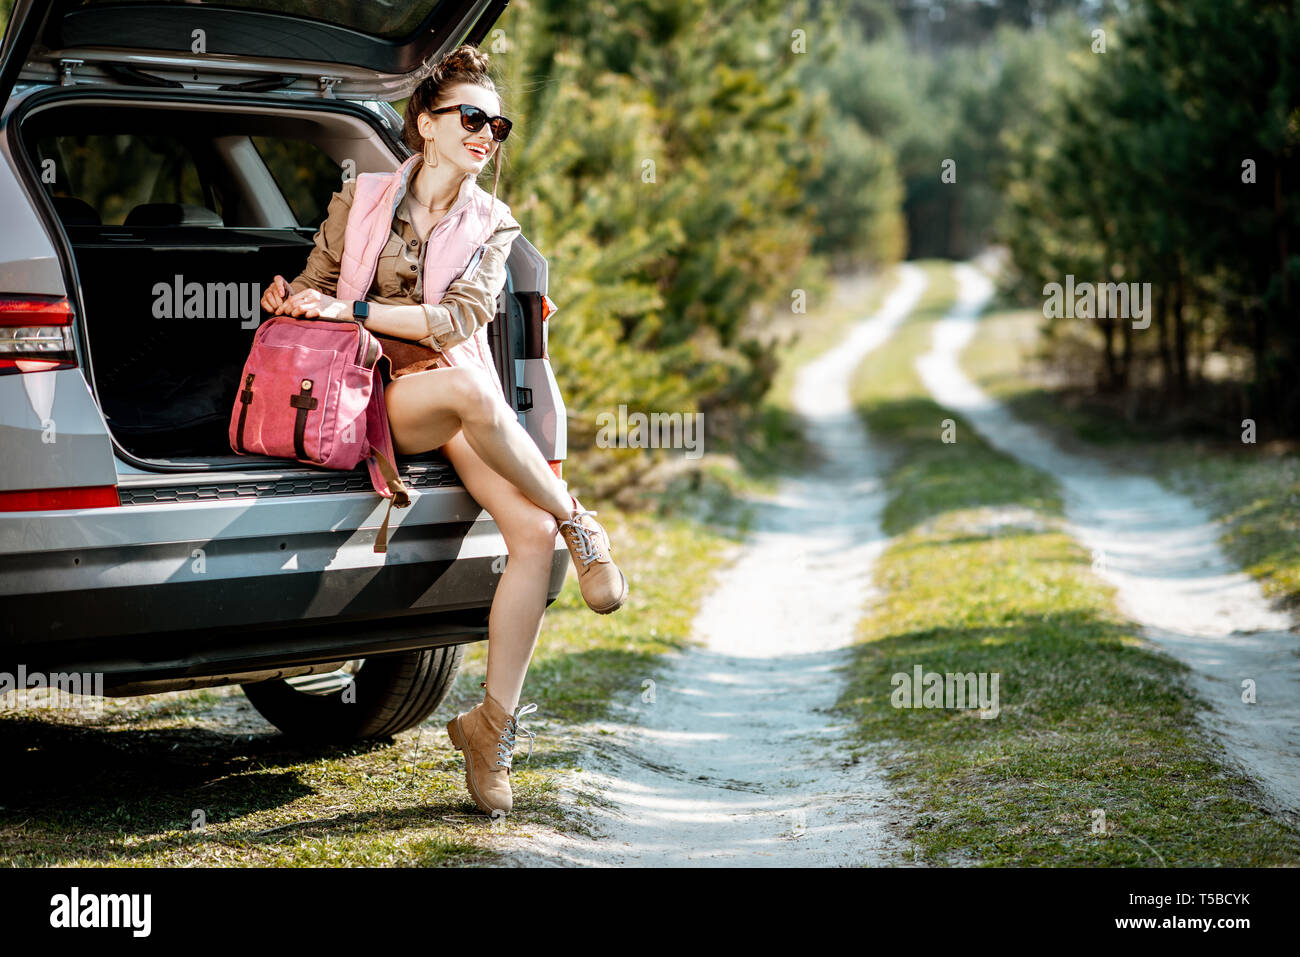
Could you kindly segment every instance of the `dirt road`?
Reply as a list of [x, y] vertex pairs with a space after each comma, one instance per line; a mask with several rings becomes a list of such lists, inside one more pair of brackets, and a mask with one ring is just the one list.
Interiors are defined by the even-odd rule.
[[846, 757], [842, 731], [826, 712], [843, 686], [840, 671], [870, 590], [872, 564], [885, 545], [880, 528], [882, 462], [849, 402], [849, 377], [865, 355], [887, 339], [917, 303], [927, 281], [919, 268], [904, 265], [898, 285], [875, 316], [857, 323], [843, 343], [800, 371], [793, 402], [826, 460], [817, 472], [784, 482], [775, 496], [758, 502], [755, 531], [722, 572], [693, 624], [700, 646], [673, 658], [670, 676], [654, 687], [652, 702], [632, 694], [626, 720], [578, 730], [589, 751], [582, 773], [565, 781], [566, 803], [591, 800], [590, 822], [605, 835], [598, 840], [530, 827], [506, 844], [511, 859], [523, 865], [844, 866], [899, 864], [905, 844], [897, 835], [908, 813], [893, 800], [876, 765]]

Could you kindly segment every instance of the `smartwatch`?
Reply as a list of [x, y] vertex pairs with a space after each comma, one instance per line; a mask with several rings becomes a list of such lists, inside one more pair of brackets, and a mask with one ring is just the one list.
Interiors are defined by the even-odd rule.
[[352, 314], [354, 318], [361, 320], [363, 324], [368, 317], [370, 312], [368, 302], [363, 300], [354, 300], [352, 307]]

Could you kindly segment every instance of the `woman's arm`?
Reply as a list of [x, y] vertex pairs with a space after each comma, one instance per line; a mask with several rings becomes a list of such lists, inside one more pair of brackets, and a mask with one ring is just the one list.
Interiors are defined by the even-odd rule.
[[336, 293], [347, 221], [355, 190], [355, 179], [345, 183], [331, 198], [326, 219], [314, 236], [314, 247], [309, 255], [303, 271], [289, 285], [291, 295], [311, 288], [331, 297]]

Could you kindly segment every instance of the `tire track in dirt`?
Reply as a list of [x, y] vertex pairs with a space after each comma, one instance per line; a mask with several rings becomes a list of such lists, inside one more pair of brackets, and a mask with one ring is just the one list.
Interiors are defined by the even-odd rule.
[[745, 542], [736, 546], [692, 625], [701, 645], [671, 656], [651, 702], [641, 702], [634, 690], [623, 721], [574, 729], [583, 750], [582, 772], [562, 779], [561, 799], [570, 813], [578, 813], [579, 801], [590, 801], [588, 823], [604, 835], [595, 839], [530, 825], [493, 843], [518, 865], [841, 866], [900, 864], [899, 852], [909, 846], [898, 835], [910, 815], [890, 792], [876, 763], [849, 755], [844, 732], [827, 711], [840, 694], [856, 626], [872, 591], [871, 567], [886, 544], [878, 519], [887, 496], [880, 483], [888, 462], [873, 445], [849, 399], [849, 379], [865, 355], [885, 341], [913, 310], [927, 283], [922, 269], [904, 264], [896, 287], [874, 317], [854, 324], [842, 343], [800, 370], [792, 400], [810, 439], [825, 459], [814, 471], [783, 481], [772, 498], [756, 499], [754, 530]]
[[[957, 359], [975, 332], [979, 314], [993, 294], [993, 282], [971, 265], [957, 264], [958, 304], [934, 326], [932, 351], [917, 359], [917, 370], [936, 402], [962, 415], [992, 446], [1058, 479], [1064, 492], [1068, 532], [1093, 553], [1098, 574], [1116, 587], [1119, 610], [1141, 626], [1148, 641], [1192, 667], [1192, 685], [1212, 706], [1200, 715], [1244, 773], [1259, 782], [1278, 810], [1300, 811], [1300, 637], [1290, 616], [1271, 608], [1256, 581], [1234, 567], [1217, 544], [1223, 529], [1201, 507], [1150, 478], [1114, 469], [1102, 461], [1067, 452], [1042, 430], [1020, 419], [969, 381]], [[1254, 681], [1256, 704], [1244, 703], [1242, 682]]]

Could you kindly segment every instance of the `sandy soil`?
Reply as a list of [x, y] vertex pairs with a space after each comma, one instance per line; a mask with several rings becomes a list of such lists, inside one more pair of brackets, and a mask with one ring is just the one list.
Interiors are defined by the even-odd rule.
[[815, 472], [784, 482], [772, 498], [758, 501], [754, 532], [732, 555], [692, 625], [699, 646], [670, 659], [670, 672], [654, 689], [654, 700], [628, 707], [624, 720], [575, 730], [586, 751], [582, 771], [563, 780], [562, 800], [603, 836], [597, 839], [531, 826], [500, 844], [519, 865], [842, 866], [901, 864], [906, 844], [899, 835], [910, 815], [887, 790], [878, 764], [848, 755], [843, 728], [825, 712], [844, 686], [840, 671], [871, 588], [871, 567], [885, 543], [880, 528], [882, 462], [849, 403], [848, 380], [864, 355], [887, 339], [916, 303], [925, 285], [924, 273], [909, 265], [877, 316], [854, 324], [845, 341], [799, 373], [793, 402], [826, 460]]
[[[1145, 476], [1117, 471], [1102, 462], [1068, 453], [1042, 431], [1018, 419], [974, 385], [958, 366], [957, 357], [974, 333], [978, 314], [993, 293], [990, 279], [969, 265], [957, 266], [958, 304], [934, 329], [932, 350], [918, 360], [917, 370], [938, 402], [960, 413], [995, 447], [1058, 478], [1064, 489], [1069, 532], [1094, 555], [1094, 569], [1116, 588], [1120, 610], [1142, 626], [1149, 641], [1192, 667], [1192, 685], [1212, 705], [1201, 717], [1223, 743], [1231, 760], [1263, 787], [1278, 809], [1300, 810], [1300, 637], [1289, 615], [1273, 609], [1255, 581], [1235, 568], [1217, 544], [1223, 529], [1193, 502]], [[1254, 682], [1256, 704], [1243, 702], [1244, 682]]]

